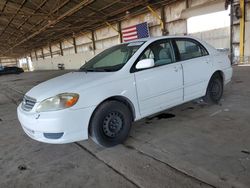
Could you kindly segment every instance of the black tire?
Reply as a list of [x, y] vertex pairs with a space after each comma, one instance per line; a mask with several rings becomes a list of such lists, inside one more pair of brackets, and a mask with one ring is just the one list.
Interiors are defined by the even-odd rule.
[[111, 147], [124, 142], [127, 138], [131, 127], [132, 121], [132, 115], [128, 107], [124, 104], [120, 102], [116, 101], [107, 101], [100, 105], [94, 113], [92, 118], [91, 119], [90, 127], [89, 132], [90, 132], [90, 136], [94, 142], [102, 146], [107, 147]]
[[218, 104], [223, 94], [223, 81], [220, 75], [216, 74], [214, 74], [210, 80], [207, 88], [206, 94], [203, 99], [205, 102], [210, 104], [213, 103]]

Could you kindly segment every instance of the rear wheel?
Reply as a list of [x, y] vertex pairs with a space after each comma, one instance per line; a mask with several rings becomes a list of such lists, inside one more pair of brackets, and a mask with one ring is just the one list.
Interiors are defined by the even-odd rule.
[[203, 98], [205, 102], [210, 103], [218, 103], [220, 100], [223, 94], [223, 82], [221, 76], [217, 74], [213, 75], [209, 82], [206, 93], [205, 97]]
[[130, 111], [128, 107], [124, 104], [117, 101], [107, 101], [100, 105], [96, 111], [95, 111], [91, 120], [90, 127], [90, 135], [94, 142], [105, 147], [110, 147], [124, 142], [128, 136], [132, 122], [132, 116]]

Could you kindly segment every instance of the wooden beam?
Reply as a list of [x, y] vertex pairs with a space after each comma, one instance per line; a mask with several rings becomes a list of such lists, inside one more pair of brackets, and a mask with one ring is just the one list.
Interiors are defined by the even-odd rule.
[[17, 8], [16, 14], [12, 16], [12, 17], [9, 21], [8, 23], [4, 28], [0, 34], [0, 38], [2, 35], [6, 30], [10, 24], [11, 24], [15, 17], [19, 12], [27, 1], [28, 0], [23, 0], [21, 4], [20, 6], [19, 4], [18, 10]]
[[37, 61], [38, 59], [38, 58], [36, 50], [35, 49], [35, 55]]
[[[4, 5], [3, 3], [2, 9], [0, 12], [4, 12], [5, 9], [7, 4], [8, 0], [5, 0]], [[4, 2], [0, 2], [2, 3]]]
[[161, 9], [161, 19], [163, 23], [162, 34], [164, 36], [168, 34], [166, 27], [165, 11], [165, 6], [162, 6]]
[[[112, 5], [115, 1], [112, 1], [112, 3], [107, 3], [107, 6], [96, 9], [92, 13], [85, 15], [84, 12], [81, 14], [84, 18], [81, 19], [81, 22], [78, 22], [80, 19], [75, 20], [71, 18], [79, 14], [73, 14], [66, 17], [67, 22], [71, 25], [61, 29], [69, 30], [60, 34], [52, 29], [59, 30], [65, 19], [60, 21], [60, 24], [52, 25], [44, 30], [45, 35], [42, 36], [39, 34], [40, 37], [35, 37], [28, 39], [30, 41], [24, 41], [23, 43], [31, 47], [21, 50], [16, 49], [22, 44], [15, 46], [14, 45], [24, 39], [25, 39], [43, 27], [42, 22], [40, 25], [36, 25], [41, 21], [49, 20], [53, 19], [51, 18], [58, 19], [52, 15], [57, 15], [54, 8], [51, 12], [51, 16], [42, 20], [38, 20], [34, 25], [33, 31], [26, 32], [26, 36], [21, 33], [21, 35], [15, 43], [13, 43], [11, 47], [3, 48], [4, 49], [8, 49], [13, 48], [15, 52], [20, 51], [17, 53], [22, 53], [35, 47], [40, 48], [43, 46], [41, 42], [37, 42], [40, 38], [44, 41], [45, 45], [48, 43], [48, 39], [53, 41], [57, 43], [62, 40], [62, 38], [68, 37], [72, 37], [72, 32], [88, 31], [94, 30], [98, 27], [103, 27], [106, 21], [107, 21], [111, 24], [121, 20], [125, 19], [122, 13], [128, 9], [147, 4], [145, 0], [144, 1], [140, 0], [135, 2], [129, 2], [125, 3], [118, 0], [116, 1], [120, 6], [120, 2], [126, 6], [118, 10], [110, 12], [104, 8], [106, 8]], [[101, 11], [107, 15], [101, 20], [93, 19], [97, 16], [92, 17], [90, 16], [96, 14], [96, 12], [101, 10], [105, 11]], [[147, 11], [145, 8], [137, 13], [131, 12], [131, 15], [142, 13]], [[69, 0], [63, 0], [62, 4], [67, 1], [68, 2], [72, 2]], [[87, 22], [83, 22], [85, 18], [89, 19]], [[91, 5], [87, 5], [87, 9]], [[120, 17], [116, 17], [118, 13]], [[79, 30], [76, 24], [79, 25]], [[0, 53], [4, 52], [3, 49]], [[23, 13], [21, 10], [19, 13]], [[90, 23], [92, 19], [94, 21]], [[75, 29], [72, 31], [71, 28]], [[34, 11], [36, 7], [32, 10]], [[41, 12], [39, 10], [38, 14]], [[67, 6], [62, 6], [65, 7]]]
[[[84, 20], [84, 19], [89, 17], [93, 15], [95, 13], [91, 13], [93, 14], [89, 14], [87, 17], [81, 18], [83, 19], [83, 23], [79, 23], [78, 20], [80, 19], [78, 19], [74, 22], [71, 24], [76, 24], [80, 25], [86, 30], [93, 30], [97, 28], [95, 27], [90, 27], [93, 26], [98, 26], [96, 27], [100, 28], [100, 21], [102, 20], [95, 19], [94, 18], [92, 23], [87, 22], [86, 24]], [[133, 8], [137, 6], [142, 5], [143, 1], [137, 1], [134, 3], [132, 3], [126, 6], [126, 8], [121, 9], [114, 11], [110, 12], [112, 13], [106, 15], [106, 17], [111, 17], [121, 13], [128, 9]], [[68, 29], [70, 30], [61, 34], [61, 36], [69, 35], [69, 32], [73, 33], [72, 32], [69, 27]], [[105, 7], [102, 7], [102, 8], [97, 11], [99, 11], [105, 9]], [[117, 22], [117, 19], [113, 21], [113, 22]], [[140, 11], [137, 15], [141, 14], [141, 12]], [[80, 31], [78, 30], [79, 31], [73, 31], [77, 33]], [[58, 37], [56, 40], [57, 40], [60, 38]], [[102, 25], [106, 23], [104, 21], [104, 23]], [[121, 17], [120, 19], [122, 20]], [[112, 23], [111, 21], [110, 23]]]
[[49, 49], [51, 58], [53, 58], [52, 50], [51, 45], [51, 43], [49, 43]]
[[19, 42], [18, 42], [10, 48], [2, 53], [1, 55], [3, 55], [7, 53], [9, 51], [15, 47], [19, 45], [36, 36], [47, 29], [56, 24], [67, 17], [75, 13], [81, 9], [85, 6], [86, 6], [94, 1], [95, 0], [85, 0], [83, 1], [82, 1], [75, 6], [59, 16], [58, 18], [50, 22], [38, 30]]
[[189, 8], [190, 6], [189, 4], [189, 0], [186, 0], [185, 4], [186, 2], [186, 8]]
[[122, 34], [121, 21], [118, 22], [118, 26], [119, 38], [121, 44], [123, 41]]
[[75, 37], [71, 38], [73, 39], [73, 43], [75, 54], [77, 54], [77, 49]]
[[95, 42], [94, 31], [91, 31], [91, 37], [93, 49], [94, 52], [96, 50], [96, 46]]
[[[36, 15], [37, 11], [41, 9], [39, 8], [41, 8], [46, 4], [47, 0], [43, 0], [43, 1], [36, 10], [32, 11], [32, 12], [29, 16], [25, 18], [23, 22], [19, 25], [18, 24], [17, 30], [18, 30], [24, 26], [26, 23], [27, 25], [28, 20], [33, 16]], [[8, 39], [12, 37], [12, 34], [13, 34], [17, 31], [15, 31], [10, 35]]]
[[60, 48], [61, 56], [63, 56], [63, 53], [62, 44], [63, 43], [59, 42]]
[[[10, 2], [12, 1], [6, 0], [5, 2], [1, 0], [0, 3], [1, 6], [5, 6], [3, 7], [8, 9], [5, 10], [9, 9], [7, 10], [11, 9], [18, 10], [20, 5], [14, 1]], [[34, 9], [31, 9], [25, 6], [26, 7], [22, 7], [22, 12], [29, 13]], [[3, 11], [4, 10], [0, 11], [3, 12]]]
[[[63, 2], [52, 11], [46, 18], [42, 19], [39, 21], [28, 30], [30, 31], [27, 31], [27, 33], [34, 30], [38, 30], [37, 29], [33, 29], [38, 26], [44, 22], [44, 19], [49, 19], [50, 16], [53, 16], [51, 15], [57, 12], [68, 3], [70, 2], [70, 0], [66, 0]], [[20, 38], [24, 36], [26, 34], [24, 33], [18, 38], [16, 38], [16, 41]]]
[[44, 55], [43, 48], [41, 48], [42, 58], [45, 59]]

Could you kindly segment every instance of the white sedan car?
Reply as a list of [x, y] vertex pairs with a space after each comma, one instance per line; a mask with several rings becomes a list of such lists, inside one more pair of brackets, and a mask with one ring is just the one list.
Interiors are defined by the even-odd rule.
[[17, 110], [19, 120], [25, 133], [32, 138], [42, 142], [58, 144], [67, 143], [88, 139], [88, 135], [97, 143], [103, 146], [108, 147], [121, 143], [128, 137], [132, 122], [181, 104], [198, 98], [203, 97], [205, 101], [217, 103], [222, 97], [224, 85], [230, 81], [232, 76], [232, 68], [229, 60], [227, 56], [204, 42], [194, 38], [185, 36], [168, 36], [164, 37], [144, 39], [117, 45], [106, 50], [101, 53], [82, 66], [78, 71], [68, 73], [40, 84], [31, 89], [24, 97], [23, 102], [19, 105]]

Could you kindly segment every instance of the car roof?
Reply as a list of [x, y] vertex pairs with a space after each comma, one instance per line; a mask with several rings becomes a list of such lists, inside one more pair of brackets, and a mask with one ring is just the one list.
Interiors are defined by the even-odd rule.
[[197, 41], [203, 45], [208, 50], [210, 54], [215, 53], [218, 51], [212, 46], [204, 41], [203, 41], [200, 39], [199, 38], [188, 35], [167, 35], [169, 36], [164, 36], [154, 37], [144, 38], [131, 41], [125, 42], [126, 43], [140, 42], [149, 43], [162, 39], [180, 38], [193, 39]]
[[174, 38], [186, 38], [188, 39], [189, 38], [198, 40], [196, 39], [198, 38], [187, 35], [167, 35], [169, 36], [165, 36], [151, 37], [139, 39], [134, 40], [126, 42], [125, 43], [140, 42], [147, 42], [151, 41], [150, 42], [161, 39]]

